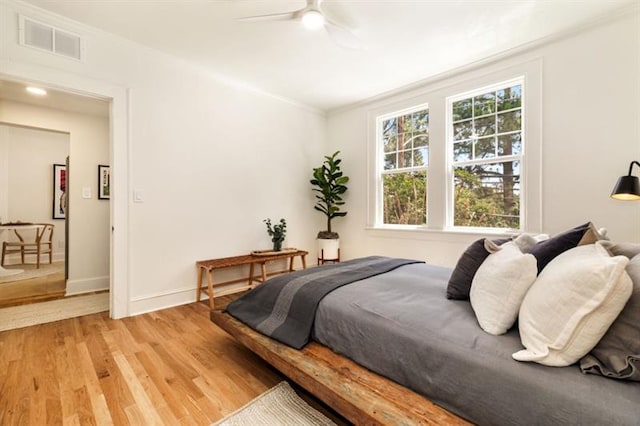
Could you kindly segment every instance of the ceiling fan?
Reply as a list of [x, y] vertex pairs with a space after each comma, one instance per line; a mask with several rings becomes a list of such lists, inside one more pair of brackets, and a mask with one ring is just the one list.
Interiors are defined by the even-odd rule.
[[238, 20], [243, 22], [272, 21], [278, 20], [287, 21], [287, 20], [300, 21], [304, 27], [310, 30], [317, 30], [323, 27], [335, 42], [339, 45], [346, 48], [353, 49], [362, 48], [361, 40], [353, 34], [351, 30], [332, 21], [324, 14], [320, 7], [323, 0], [306, 0], [308, 4], [304, 7], [294, 11], [263, 15], [240, 18]]

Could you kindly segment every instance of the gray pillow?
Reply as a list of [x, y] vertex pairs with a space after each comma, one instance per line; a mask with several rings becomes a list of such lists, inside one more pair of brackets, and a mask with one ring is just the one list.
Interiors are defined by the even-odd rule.
[[[587, 244], [597, 242], [597, 235], [592, 237], [594, 226], [589, 222], [585, 224], [556, 235], [539, 243], [530, 249], [529, 253], [535, 256], [537, 260], [538, 274], [543, 270], [546, 265], [552, 261], [555, 257], [564, 252], [581, 244]], [[584, 236], [588, 237], [583, 240]]]
[[[445, 296], [449, 299], [464, 300], [469, 299], [470, 290], [473, 279], [478, 269], [490, 253], [485, 248], [484, 237], [471, 244], [460, 257], [453, 271], [449, 280]], [[511, 240], [509, 239], [503, 239], [491, 240], [496, 244], [501, 245]]]
[[630, 259], [634, 257], [640, 253], [640, 243], [631, 243], [627, 242], [621, 243], [614, 243], [610, 241], [603, 241], [602, 244], [609, 252], [613, 256], [622, 255], [627, 257]]
[[601, 375], [612, 378], [636, 381], [640, 381], [640, 254], [636, 254], [629, 262], [626, 269], [633, 283], [633, 292], [629, 300], [620, 314], [599, 342], [580, 362], [580, 368], [585, 373]]

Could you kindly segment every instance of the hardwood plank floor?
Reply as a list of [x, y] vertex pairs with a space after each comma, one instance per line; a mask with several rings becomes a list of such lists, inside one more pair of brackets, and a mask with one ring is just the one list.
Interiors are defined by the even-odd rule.
[[[107, 312], [19, 329], [0, 332], [0, 425], [208, 425], [240, 407], [285, 378], [210, 321], [208, 305], [200, 302], [118, 320], [110, 320]], [[346, 422], [299, 389], [295, 388], [306, 400], [340, 424]]]
[[4, 282], [0, 283], [0, 308], [10, 306], [14, 306], [45, 301], [54, 300], [65, 297], [66, 285], [64, 271], [60, 272], [38, 277], [16, 281]]

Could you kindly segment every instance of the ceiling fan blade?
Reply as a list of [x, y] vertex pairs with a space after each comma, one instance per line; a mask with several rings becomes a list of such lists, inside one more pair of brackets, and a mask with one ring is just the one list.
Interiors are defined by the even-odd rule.
[[289, 20], [296, 19], [297, 12], [284, 12], [286, 13], [281, 13], [262, 15], [239, 18], [238, 17], [237, 21], [246, 22], [271, 21], [285, 20]]
[[325, 18], [325, 28], [328, 33], [331, 37], [339, 46], [350, 49], [359, 49], [363, 47], [362, 41], [354, 34], [349, 30]]

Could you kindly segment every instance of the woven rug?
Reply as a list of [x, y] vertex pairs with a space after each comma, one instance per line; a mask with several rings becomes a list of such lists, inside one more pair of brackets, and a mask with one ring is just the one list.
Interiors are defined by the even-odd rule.
[[42, 263], [39, 269], [36, 269], [36, 264], [14, 265], [10, 265], [3, 267], [8, 270], [23, 270], [23, 272], [16, 274], [4, 276], [0, 276], [0, 283], [12, 282], [17, 281], [41, 277], [54, 274], [64, 273], [64, 262], [55, 262], [51, 264]]
[[238, 410], [215, 423], [211, 426], [279, 426], [335, 425], [335, 423], [309, 405], [297, 395], [287, 382], [283, 381], [274, 387], [259, 396]]
[[68, 297], [63, 299], [4, 308], [0, 308], [0, 331], [8, 330], [46, 323], [107, 311], [109, 310], [109, 292], [79, 296]]

